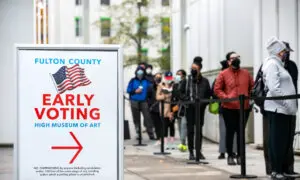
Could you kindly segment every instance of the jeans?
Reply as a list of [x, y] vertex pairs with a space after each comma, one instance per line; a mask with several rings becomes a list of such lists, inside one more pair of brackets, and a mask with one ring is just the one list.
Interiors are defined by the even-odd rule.
[[174, 120], [175, 119], [171, 120], [168, 118], [164, 118], [164, 124], [165, 122], [164, 128], [165, 126], [164, 133], [164, 137], [168, 137], [169, 131], [167, 130], [170, 130], [170, 137], [175, 137], [175, 124]]
[[147, 132], [149, 136], [149, 137], [153, 137], [153, 125], [149, 109], [148, 104], [147, 102], [143, 102], [131, 101], [131, 108], [133, 119], [134, 122], [137, 135], [138, 135], [141, 130], [140, 127], [141, 122], [141, 118], [140, 113], [142, 112], [144, 118], [144, 122], [146, 126]]
[[181, 144], [186, 145], [187, 131], [187, 121], [185, 116], [177, 118], [178, 127], [180, 138]]

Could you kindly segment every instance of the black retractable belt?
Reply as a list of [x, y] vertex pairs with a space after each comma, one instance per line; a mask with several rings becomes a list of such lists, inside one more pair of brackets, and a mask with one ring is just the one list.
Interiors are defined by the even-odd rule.
[[164, 134], [165, 128], [164, 113], [164, 106], [165, 102], [163, 101], [161, 101], [161, 120], [162, 124], [161, 131], [161, 151], [159, 152], [155, 152], [154, 155], [169, 155], [172, 153], [168, 152], [165, 152], [164, 149]]

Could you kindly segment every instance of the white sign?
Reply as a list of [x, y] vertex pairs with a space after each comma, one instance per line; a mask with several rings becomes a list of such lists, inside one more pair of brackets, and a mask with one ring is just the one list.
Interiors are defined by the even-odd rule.
[[17, 116], [17, 140], [15, 144], [16, 169], [16, 180], [123, 180], [123, 113], [122, 52], [120, 46], [89, 46], [83, 45], [79, 46], [33, 45], [18, 45], [16, 49], [17, 69], [17, 95], [18, 99]]

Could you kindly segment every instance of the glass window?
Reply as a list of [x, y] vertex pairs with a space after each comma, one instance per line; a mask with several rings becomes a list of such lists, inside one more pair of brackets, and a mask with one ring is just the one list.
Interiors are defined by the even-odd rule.
[[163, 40], [168, 40], [168, 39], [170, 35], [170, 18], [168, 17], [164, 17], [166, 18], [162, 18], [162, 23], [161, 27], [162, 27], [161, 31], [161, 35]]
[[109, 37], [111, 32], [111, 18], [106, 17], [102, 17], [100, 18], [101, 24], [101, 36], [104, 37]]
[[110, 5], [110, 0], [101, 0], [101, 5]]
[[75, 0], [76, 5], [81, 5], [82, 4], [81, 0]]
[[162, 0], [162, 6], [169, 6], [169, 0]]
[[82, 21], [80, 17], [75, 17], [75, 33], [76, 37], [78, 37], [82, 35], [82, 31], [81, 33], [82, 29], [81, 27], [82, 25]]
[[[141, 17], [140, 19], [139, 17], [140, 24], [141, 22], [141, 27], [140, 32], [143, 34], [141, 35], [147, 36], [148, 24], [148, 17]], [[138, 23], [138, 27], [139, 29], [139, 25]]]
[[148, 49], [146, 48], [142, 48], [141, 51], [142, 57], [144, 57], [144, 58], [148, 56]]

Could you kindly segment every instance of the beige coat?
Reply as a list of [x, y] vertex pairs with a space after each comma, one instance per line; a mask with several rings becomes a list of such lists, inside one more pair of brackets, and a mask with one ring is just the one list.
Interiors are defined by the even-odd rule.
[[[162, 91], [163, 87], [164, 87], [162, 83], [160, 83], [157, 88], [156, 96], [156, 100], [160, 101], [163, 100], [167, 102], [170, 102], [171, 101], [172, 93], [168, 94], [164, 94]], [[167, 118], [173, 119], [173, 113], [171, 111], [171, 104], [167, 103], [164, 103], [164, 117]], [[161, 114], [161, 103], [159, 105], [160, 107], [159, 108]]]

